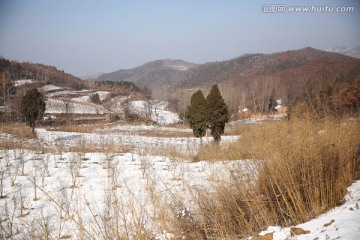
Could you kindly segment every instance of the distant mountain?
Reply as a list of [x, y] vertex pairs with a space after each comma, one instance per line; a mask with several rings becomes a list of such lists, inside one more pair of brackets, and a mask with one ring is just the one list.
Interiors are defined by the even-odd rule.
[[340, 46], [329, 49], [327, 51], [334, 52], [346, 55], [357, 58], [360, 58], [360, 44], [359, 46], [351, 48], [350, 47]]
[[304, 100], [313, 102], [315, 97], [321, 92], [332, 91], [346, 91], [346, 88], [351, 89], [356, 89], [360, 80], [360, 59], [353, 58], [342, 54], [318, 50], [313, 48], [308, 47], [302, 49], [269, 54], [248, 54], [230, 60], [212, 63], [207, 63], [190, 70], [184, 79], [178, 81], [176, 87], [182, 89], [191, 89], [208, 88], [215, 83], [220, 83], [225, 98], [231, 111], [235, 112], [240, 105], [258, 112], [268, 112], [273, 104], [273, 98], [282, 99], [285, 104], [294, 106], [295, 103]]
[[168, 86], [181, 89], [188, 88], [196, 88], [209, 87], [213, 84], [217, 83], [230, 82], [242, 85], [248, 85], [258, 79], [276, 79], [281, 85], [286, 84], [290, 84], [294, 86], [300, 85], [304, 80], [319, 80], [323, 79], [332, 80], [328, 76], [340, 75], [356, 65], [360, 64], [360, 60], [341, 54], [307, 47], [302, 49], [275, 53], [271, 54], [246, 54], [230, 60], [200, 64], [194, 64], [179, 60], [160, 60], [149, 62], [133, 69], [125, 69], [99, 76], [97, 81], [129, 81], [149, 86], [151, 88], [168, 87]]
[[140, 85], [144, 84], [150, 87], [162, 85], [170, 85], [174, 84], [179, 79], [183, 79], [186, 75], [189, 70], [197, 67], [199, 65], [180, 60], [175, 60], [166, 59], [162, 60], [158, 60], [146, 63], [138, 67], [130, 69], [124, 69], [120, 70], [110, 73], [100, 75], [97, 79], [99, 81], [130, 81]]
[[90, 74], [82, 76], [79, 77], [83, 80], [87, 80], [90, 81], [96, 79], [100, 76], [106, 73], [100, 72], [98, 73]]
[[271, 108], [274, 99], [282, 99], [286, 105], [292, 105], [300, 100], [309, 99], [322, 92], [332, 89], [343, 90], [350, 86], [351, 90], [357, 88], [357, 82], [360, 82], [360, 60], [343, 54], [319, 50], [309, 47], [269, 54], [247, 54], [229, 60], [196, 65], [179, 60], [175, 61], [169, 60], [161, 60], [150, 62], [136, 68], [125, 70], [121, 70], [108, 74], [101, 75], [98, 80], [128, 81], [148, 86], [156, 96], [160, 96], [167, 100], [177, 95], [183, 98], [181, 105], [184, 110], [189, 100], [185, 96], [190, 96], [191, 92], [198, 89], [208, 89], [215, 83], [219, 84], [231, 112], [237, 112], [239, 105], [261, 112], [265, 112]]
[[269, 54], [248, 54], [230, 60], [204, 64], [190, 70], [184, 79], [178, 81], [178, 86], [183, 88], [196, 87], [208, 87], [215, 83], [230, 82], [238, 83], [242, 85], [246, 85], [258, 79], [276, 79], [280, 85], [289, 84], [299, 84], [306, 80], [332, 80], [332, 76], [340, 75], [344, 72], [348, 71], [355, 66], [360, 64], [360, 59], [356, 59], [342, 54], [318, 50], [313, 48], [308, 47], [303, 49]]

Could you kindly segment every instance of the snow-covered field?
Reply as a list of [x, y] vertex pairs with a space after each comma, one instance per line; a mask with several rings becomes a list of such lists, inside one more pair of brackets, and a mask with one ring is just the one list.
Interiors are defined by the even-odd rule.
[[[69, 146], [79, 146], [79, 144], [83, 144], [99, 148], [104, 144], [120, 146], [127, 149], [131, 149], [132, 151], [137, 153], [150, 152], [158, 152], [161, 150], [175, 150], [181, 152], [192, 154], [196, 154], [200, 144], [200, 139], [193, 137], [168, 137], [144, 136], [136, 133], [142, 129], [155, 129], [151, 127], [147, 128], [143, 126], [136, 127], [134, 126], [125, 126], [118, 128], [113, 128], [98, 130], [91, 133], [78, 133], [72, 132], [50, 131], [43, 129], [37, 129], [36, 131], [39, 139], [45, 142], [57, 144], [65, 144]], [[223, 136], [220, 144], [224, 144], [236, 141], [239, 136]], [[204, 139], [204, 143], [208, 143], [212, 142], [212, 138]], [[176, 131], [176, 128], [168, 128], [166, 129]], [[160, 129], [155, 131], [165, 131]]]
[[105, 114], [110, 112], [101, 106], [95, 104], [89, 103], [80, 103], [71, 101], [67, 101], [60, 99], [56, 99], [48, 98], [46, 101], [46, 109], [45, 113], [48, 114], [63, 114], [67, 113], [80, 114]]
[[[47, 234], [49, 239], [81, 239], [105, 239], [107, 234], [121, 233], [122, 237], [136, 239], [135, 234], [140, 229], [151, 234], [145, 238], [162, 239], [169, 239], [174, 236], [170, 229], [166, 229], [159, 219], [170, 211], [177, 211], [172, 204], [178, 201], [185, 203], [191, 210], [194, 191], [204, 188], [211, 190], [213, 182], [224, 182], [229, 179], [232, 169], [245, 169], [251, 165], [251, 160], [224, 161], [212, 162], [206, 161], [188, 162], [178, 157], [160, 154], [171, 149], [185, 153], [197, 153], [199, 140], [192, 137], [158, 137], [141, 135], [141, 131], [188, 132], [189, 129], [140, 125], [113, 126], [93, 130], [89, 133], [50, 131], [43, 129], [37, 129], [38, 139], [29, 141], [34, 148], [25, 147], [26, 143], [19, 142], [19, 148], [0, 151], [1, 198], [0, 203], [0, 233], [1, 239], [12, 231], [15, 239], [39, 239]], [[309, 222], [296, 226], [310, 233], [291, 237], [291, 228], [270, 227], [260, 235], [272, 233], [274, 239], [360, 239], [360, 180], [350, 187], [344, 204]], [[237, 140], [239, 136], [222, 136], [222, 145]], [[2, 142], [7, 139], [16, 140], [13, 136], [3, 133], [0, 137]]]
[[[157, 195], [159, 201], [166, 201], [174, 194], [185, 199], [187, 193], [183, 191], [184, 187], [204, 186], [208, 183], [207, 179], [215, 174], [220, 177], [220, 170], [225, 171], [225, 166], [237, 163], [233, 162], [226, 164], [210, 164], [206, 162], [190, 163], [175, 159], [159, 156], [140, 155], [131, 153], [82, 153], [68, 152], [60, 154], [41, 154], [33, 151], [15, 150], [11, 151], [0, 152], [2, 158], [7, 160], [11, 165], [2, 167], [6, 172], [6, 177], [4, 181], [4, 194], [6, 198], [0, 200], [2, 212], [1, 217], [2, 221], [12, 216], [13, 231], [22, 232], [33, 224], [39, 229], [43, 228], [42, 224], [46, 224], [57, 231], [51, 234], [51, 240], [64, 236], [69, 236], [73, 239], [78, 239], [79, 234], [78, 223], [81, 214], [87, 230], [93, 236], [101, 235], [102, 227], [96, 226], [97, 215], [100, 221], [107, 211], [113, 211], [107, 203], [108, 194], [113, 193], [123, 209], [120, 218], [124, 218], [121, 222], [121, 232], [126, 230], [122, 227], [133, 228], [137, 217], [142, 217], [146, 228], [156, 231], [163, 232], [152, 219], [156, 211], [153, 206], [153, 198]], [[21, 163], [25, 165], [24, 176], [21, 172]], [[40, 186], [34, 187], [35, 182]], [[134, 206], [136, 213], [132, 212]]]
[[[146, 130], [161, 131], [189, 131], [185, 129], [149, 126], [123, 126], [95, 130], [91, 133], [78, 133], [50, 131], [43, 129], [37, 129], [38, 140], [32, 140], [33, 145], [38, 146], [37, 150], [14, 149], [0, 151], [2, 197], [0, 201], [0, 222], [4, 234], [17, 233], [16, 238], [23, 239], [39, 230], [38, 235], [32, 238], [37, 239], [48, 226], [50, 239], [68, 238], [78, 239], [81, 234], [89, 238], [104, 239], [105, 230], [115, 223], [105, 218], [112, 218], [115, 222], [115, 211], [119, 227], [118, 232], [125, 233], [130, 239], [140, 225], [158, 239], [164, 239], [169, 235], [155, 219], [166, 210], [157, 207], [173, 202], [173, 197], [186, 202], [191, 206], [189, 190], [203, 187], [210, 188], [210, 181], [221, 181], [227, 178], [230, 169], [242, 165], [243, 161], [230, 161], [210, 163], [206, 161], [192, 163], [176, 157], [168, 157], [156, 154], [173, 148], [186, 153], [197, 150], [200, 141], [192, 137], [174, 137], [170, 138], [141, 136], [136, 133]], [[238, 136], [223, 136], [223, 144], [236, 140]], [[0, 138], [16, 140], [11, 136], [2, 134]], [[77, 147], [78, 151], [68, 151]], [[127, 151], [118, 150], [119, 146]], [[97, 152], [98, 147], [103, 150]], [[43, 146], [48, 149], [44, 152]]]

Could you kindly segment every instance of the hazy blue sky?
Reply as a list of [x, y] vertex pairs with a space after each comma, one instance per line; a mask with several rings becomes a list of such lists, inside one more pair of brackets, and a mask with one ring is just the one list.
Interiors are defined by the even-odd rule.
[[[110, 1], [105, 0], [0, 0], [0, 55], [11, 60], [27, 61], [52, 65], [67, 72], [80, 76], [102, 72], [109, 72], [124, 68], [135, 67], [148, 61], [166, 58], [179, 59], [197, 63], [225, 60], [247, 53], [272, 52], [297, 49], [309, 46], [325, 50], [337, 46], [347, 46], [352, 47], [360, 45], [360, 5], [358, 0], [309, 0], [305, 1], [279, 0], [149, 0]], [[300, 13], [289, 12], [288, 6], [313, 6], [351, 6], [355, 8], [352, 13], [324, 12]], [[266, 10], [269, 4], [286, 4], [285, 13], [264, 13], [262, 9]]]

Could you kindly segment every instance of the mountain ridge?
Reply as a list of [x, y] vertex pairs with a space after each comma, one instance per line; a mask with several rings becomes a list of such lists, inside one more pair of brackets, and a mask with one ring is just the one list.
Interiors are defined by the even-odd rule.
[[197, 66], [197, 64], [187, 62], [183, 60], [178, 60], [162, 59], [145, 63], [137, 67], [128, 69], [122, 69], [109, 73], [103, 74], [96, 79], [99, 81], [131, 81], [138, 84], [146, 84], [151, 83], [151, 85], [162, 84], [166, 83], [167, 79], [171, 76], [178, 75], [182, 75], [184, 71], [186, 71]]
[[128, 76], [137, 76], [135, 83], [147, 86], [157, 98], [167, 101], [175, 101], [174, 98], [180, 99], [180, 108], [185, 111], [192, 92], [201, 89], [208, 90], [214, 84], [218, 83], [231, 112], [236, 112], [240, 106], [254, 109], [258, 112], [265, 112], [269, 107], [269, 99], [282, 99], [285, 104], [293, 105], [300, 100], [306, 99], [328, 89], [342, 89], [349, 85], [354, 90], [360, 78], [360, 59], [355, 58], [341, 54], [317, 49], [309, 47], [267, 54], [260, 53], [246, 54], [232, 59], [195, 65], [191, 68], [181, 71], [168, 71], [163, 68], [159, 71], [142, 71], [162, 62], [156, 61], [144, 64], [141, 67], [119, 71], [130, 75], [122, 75], [126, 81], [135, 81]]
[[[100, 81], [108, 80], [117, 81], [131, 81], [140, 84], [148, 85], [150, 88], [163, 87], [168, 86], [177, 88], [208, 87], [215, 83], [228, 82], [239, 82], [260, 77], [279, 77], [281, 81], [289, 77], [296, 77], [296, 82], [300, 73], [308, 78], [317, 78], [320, 71], [325, 71], [328, 75], [340, 71], [345, 68], [350, 68], [357, 64], [360, 64], [360, 60], [340, 53], [319, 50], [311, 47], [306, 47], [301, 49], [267, 54], [260, 53], [246, 54], [227, 60], [216, 62], [210, 62], [203, 64], [195, 64], [186, 62], [182, 60], [172, 60], [166, 59], [151, 61], [134, 68], [128, 69], [123, 69], [110, 73], [101, 75], [97, 80]], [[175, 62], [180, 66], [186, 66], [181, 69], [172, 69], [171, 66], [176, 66]]]

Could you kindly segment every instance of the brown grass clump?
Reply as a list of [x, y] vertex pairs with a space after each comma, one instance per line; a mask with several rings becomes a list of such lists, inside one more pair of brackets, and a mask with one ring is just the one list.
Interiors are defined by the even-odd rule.
[[[192, 190], [193, 202], [196, 203], [193, 211], [187, 217], [175, 215], [173, 224], [180, 235], [193, 236], [203, 236], [200, 238], [219, 238], [236, 239], [255, 234], [270, 225], [288, 226], [307, 221], [341, 203], [347, 188], [353, 180], [360, 177], [360, 125], [357, 120], [325, 120], [321, 122], [302, 120], [271, 122], [258, 125], [242, 127], [242, 135], [238, 142], [225, 149], [213, 149], [215, 157], [229, 158], [244, 157], [253, 161], [247, 161], [248, 166], [246, 172], [240, 169], [233, 169], [229, 171], [231, 181], [214, 183], [212, 190], [201, 189], [201, 191]], [[213, 152], [206, 149], [208, 156]]]
[[324, 122], [296, 121], [288, 123], [281, 123], [268, 127], [268, 131], [262, 130], [263, 138], [267, 132], [270, 137], [274, 136], [275, 141], [264, 141], [262, 149], [255, 145], [253, 154], [255, 158], [267, 160], [261, 167], [259, 174], [259, 189], [269, 203], [269, 208], [276, 223], [284, 224], [289, 222], [295, 224], [307, 221], [341, 202], [346, 192], [347, 188], [358, 175], [360, 159], [357, 153], [360, 146], [360, 127], [357, 122], [328, 120]]
[[234, 143], [232, 143], [224, 146], [222, 145], [205, 145], [201, 146], [199, 151], [197, 155], [194, 158], [194, 160], [202, 160], [213, 161], [232, 160], [245, 159], [250, 158], [250, 155], [247, 155], [242, 152], [236, 147]]
[[92, 132], [93, 129], [97, 127], [95, 125], [89, 126], [80, 125], [72, 124], [65, 124], [67, 125], [62, 125], [54, 127], [52, 127], [48, 130], [52, 131], [56, 131], [71, 132], [84, 133], [88, 133]]
[[17, 138], [22, 139], [26, 139], [33, 138], [35, 137], [32, 132], [31, 128], [27, 126], [24, 124], [2, 124], [0, 128], [0, 132], [10, 134]]

